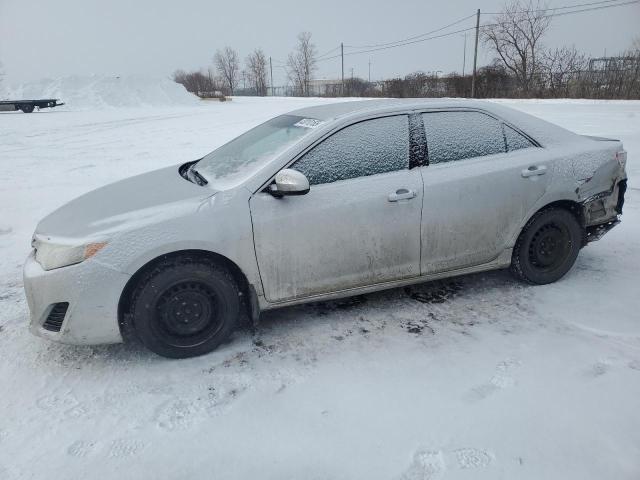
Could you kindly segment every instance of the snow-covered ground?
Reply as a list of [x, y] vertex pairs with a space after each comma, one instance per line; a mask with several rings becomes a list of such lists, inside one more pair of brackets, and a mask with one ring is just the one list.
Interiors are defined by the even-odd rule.
[[289, 308], [265, 314], [257, 332], [239, 331], [231, 343], [204, 357], [173, 362], [127, 345], [81, 348], [53, 344], [29, 334], [20, 271], [35, 224], [46, 213], [83, 192], [130, 175], [194, 159], [270, 116], [326, 99], [235, 99], [228, 103], [206, 102], [196, 106], [78, 111], [63, 108], [27, 115], [15, 112], [0, 115], [0, 479], [183, 479], [190, 478], [257, 479], [639, 479], [640, 467], [640, 193], [633, 181], [640, 176], [640, 102], [544, 101], [503, 102], [582, 133], [622, 138], [629, 153], [630, 184], [622, 225], [582, 251], [573, 270], [555, 285], [535, 287], [516, 282], [505, 272], [468, 276], [449, 282], [383, 292], [352, 301]]

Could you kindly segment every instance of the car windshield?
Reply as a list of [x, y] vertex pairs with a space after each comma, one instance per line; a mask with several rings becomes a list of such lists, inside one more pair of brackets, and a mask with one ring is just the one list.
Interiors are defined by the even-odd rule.
[[264, 166], [271, 160], [322, 123], [318, 120], [294, 115], [280, 115], [248, 131], [203, 157], [195, 166], [196, 170], [218, 189], [227, 189], [236, 186], [248, 178], [251, 174]]

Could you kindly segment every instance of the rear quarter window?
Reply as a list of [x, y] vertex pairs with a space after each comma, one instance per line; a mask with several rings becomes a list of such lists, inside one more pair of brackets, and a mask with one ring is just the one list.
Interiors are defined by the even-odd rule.
[[507, 125], [503, 125], [505, 140], [507, 145], [508, 151], [512, 151], [522, 149], [533, 147], [535, 146], [532, 142], [523, 135]]

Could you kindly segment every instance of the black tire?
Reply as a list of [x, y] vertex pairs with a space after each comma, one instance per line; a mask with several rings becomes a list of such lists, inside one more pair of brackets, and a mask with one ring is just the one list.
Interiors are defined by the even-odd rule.
[[25, 113], [32, 113], [34, 109], [34, 106], [32, 105], [23, 105], [19, 108]]
[[551, 208], [537, 213], [528, 222], [519, 236], [513, 251], [511, 269], [515, 276], [527, 282], [540, 285], [555, 282], [566, 274], [574, 264], [582, 245], [583, 229], [574, 215], [568, 210], [557, 208]]
[[139, 340], [149, 349], [159, 355], [171, 358], [184, 358], [206, 354], [227, 340], [238, 323], [240, 311], [240, 291], [234, 278], [226, 269], [207, 259], [191, 258], [171, 258], [160, 263], [151, 271], [142, 277], [132, 297], [131, 309], [133, 329]]

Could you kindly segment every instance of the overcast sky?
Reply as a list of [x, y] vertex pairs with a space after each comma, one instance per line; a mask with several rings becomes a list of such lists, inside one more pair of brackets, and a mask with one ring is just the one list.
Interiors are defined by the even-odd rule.
[[[7, 82], [13, 84], [42, 78], [82, 74], [144, 74], [168, 76], [177, 68], [192, 69], [209, 66], [215, 49], [229, 45], [238, 50], [242, 59], [255, 47], [260, 47], [275, 60], [284, 61], [295, 44], [296, 34], [309, 30], [320, 55], [338, 46], [342, 40], [347, 45], [370, 45], [398, 40], [433, 30], [473, 13], [478, 8], [489, 13], [499, 10], [504, 1], [431, 0], [324, 0], [320, 1], [284, 0], [221, 2], [204, 0], [0, 0], [0, 57]], [[544, 41], [549, 46], [573, 45], [591, 55], [615, 54], [628, 47], [634, 37], [640, 35], [640, 3], [554, 18], [551, 29]], [[462, 71], [464, 42], [462, 33], [448, 37], [393, 49], [345, 57], [345, 76], [353, 73], [366, 79], [370, 60], [372, 80], [417, 71]], [[340, 58], [319, 63], [317, 78], [338, 78], [340, 74]], [[592, 2], [596, 0], [556, 0], [547, 3], [553, 7]], [[274, 84], [285, 83], [284, 70], [274, 61]], [[471, 31], [467, 37], [467, 72], [472, 62], [473, 36]], [[488, 63], [492, 57], [482, 48], [478, 64]], [[474, 19], [470, 18], [451, 30], [474, 26]], [[486, 15], [481, 19], [488, 22], [492, 16]]]

